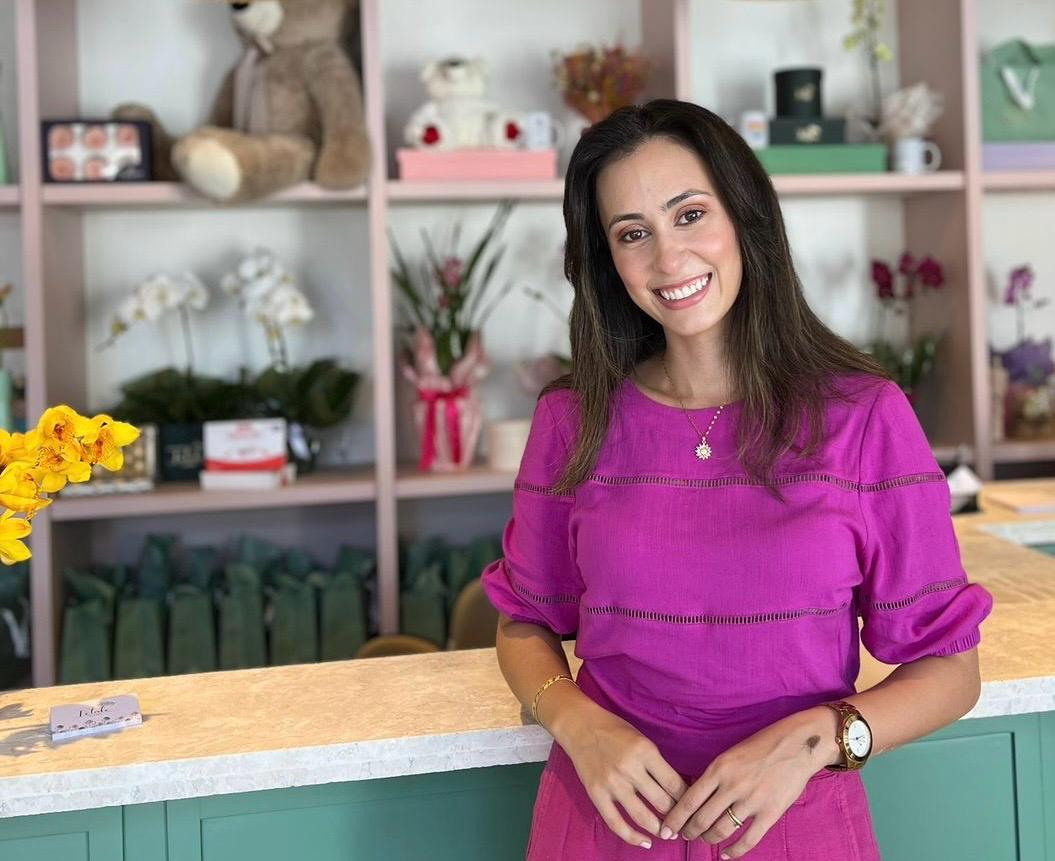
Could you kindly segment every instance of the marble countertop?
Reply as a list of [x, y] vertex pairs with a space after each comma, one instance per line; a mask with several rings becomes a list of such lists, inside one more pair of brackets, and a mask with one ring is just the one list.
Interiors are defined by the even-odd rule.
[[[494, 648], [13, 691], [0, 693], [0, 818], [23, 815], [544, 760], [552, 740], [510, 694], [499, 669]], [[1014, 543], [1025, 528], [1034, 542], [1050, 520], [1055, 543], [1055, 514], [1025, 516], [994, 506], [988, 511], [955, 517], [963, 562], [972, 580], [984, 584], [995, 595], [994, 611], [984, 624], [979, 652], [983, 686], [979, 702], [964, 719], [1055, 710], [1055, 559]], [[138, 694], [145, 724], [101, 736], [52, 743], [47, 730], [49, 707], [124, 693]], [[863, 651], [858, 690], [869, 688], [893, 671]], [[573, 671], [578, 669], [572, 642], [564, 643]]]

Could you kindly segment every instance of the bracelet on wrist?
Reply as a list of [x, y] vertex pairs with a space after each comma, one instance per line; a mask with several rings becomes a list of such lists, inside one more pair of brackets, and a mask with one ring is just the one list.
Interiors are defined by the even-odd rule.
[[540, 723], [538, 716], [537, 709], [541, 695], [552, 685], [561, 680], [566, 680], [577, 686], [577, 684], [573, 678], [566, 674], [560, 674], [552, 677], [544, 682], [535, 694], [533, 700], [531, 708], [532, 716], [536, 723]]

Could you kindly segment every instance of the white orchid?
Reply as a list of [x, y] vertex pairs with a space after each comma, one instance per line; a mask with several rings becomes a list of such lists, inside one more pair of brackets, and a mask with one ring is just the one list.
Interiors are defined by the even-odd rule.
[[299, 287], [295, 276], [279, 262], [271, 251], [258, 247], [240, 262], [234, 270], [223, 276], [221, 286], [224, 291], [237, 298], [245, 316], [263, 326], [274, 364], [283, 368], [288, 365], [283, 329], [293, 325], [301, 325], [312, 320], [315, 314], [306, 297]]
[[185, 271], [174, 276], [163, 272], [152, 273], [135, 287], [132, 292], [121, 301], [111, 321], [109, 339], [102, 344], [101, 349], [110, 346], [135, 323], [141, 321], [158, 322], [165, 313], [173, 310], [178, 311], [183, 318], [183, 330], [189, 372], [193, 363], [193, 351], [189, 336], [189, 310], [202, 311], [207, 307], [209, 299], [208, 290], [204, 284], [193, 272]]

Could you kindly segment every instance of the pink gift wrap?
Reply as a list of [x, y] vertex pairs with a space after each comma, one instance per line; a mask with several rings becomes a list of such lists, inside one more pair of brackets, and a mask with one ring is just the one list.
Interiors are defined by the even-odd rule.
[[420, 445], [419, 469], [423, 471], [450, 472], [467, 469], [472, 463], [482, 427], [482, 408], [474, 385], [487, 376], [490, 366], [481, 346], [479, 332], [470, 336], [464, 355], [455, 362], [446, 376], [440, 373], [433, 339], [427, 330], [419, 326], [414, 334], [413, 351], [414, 365], [402, 363], [403, 377], [413, 385], [417, 393], [413, 411], [415, 425]]

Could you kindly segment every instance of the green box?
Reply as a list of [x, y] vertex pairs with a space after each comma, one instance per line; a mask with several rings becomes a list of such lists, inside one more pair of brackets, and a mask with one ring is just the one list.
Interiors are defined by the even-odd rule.
[[887, 168], [887, 145], [880, 144], [823, 144], [807, 146], [797, 145], [771, 146], [754, 151], [769, 174], [818, 174], [884, 172]]

